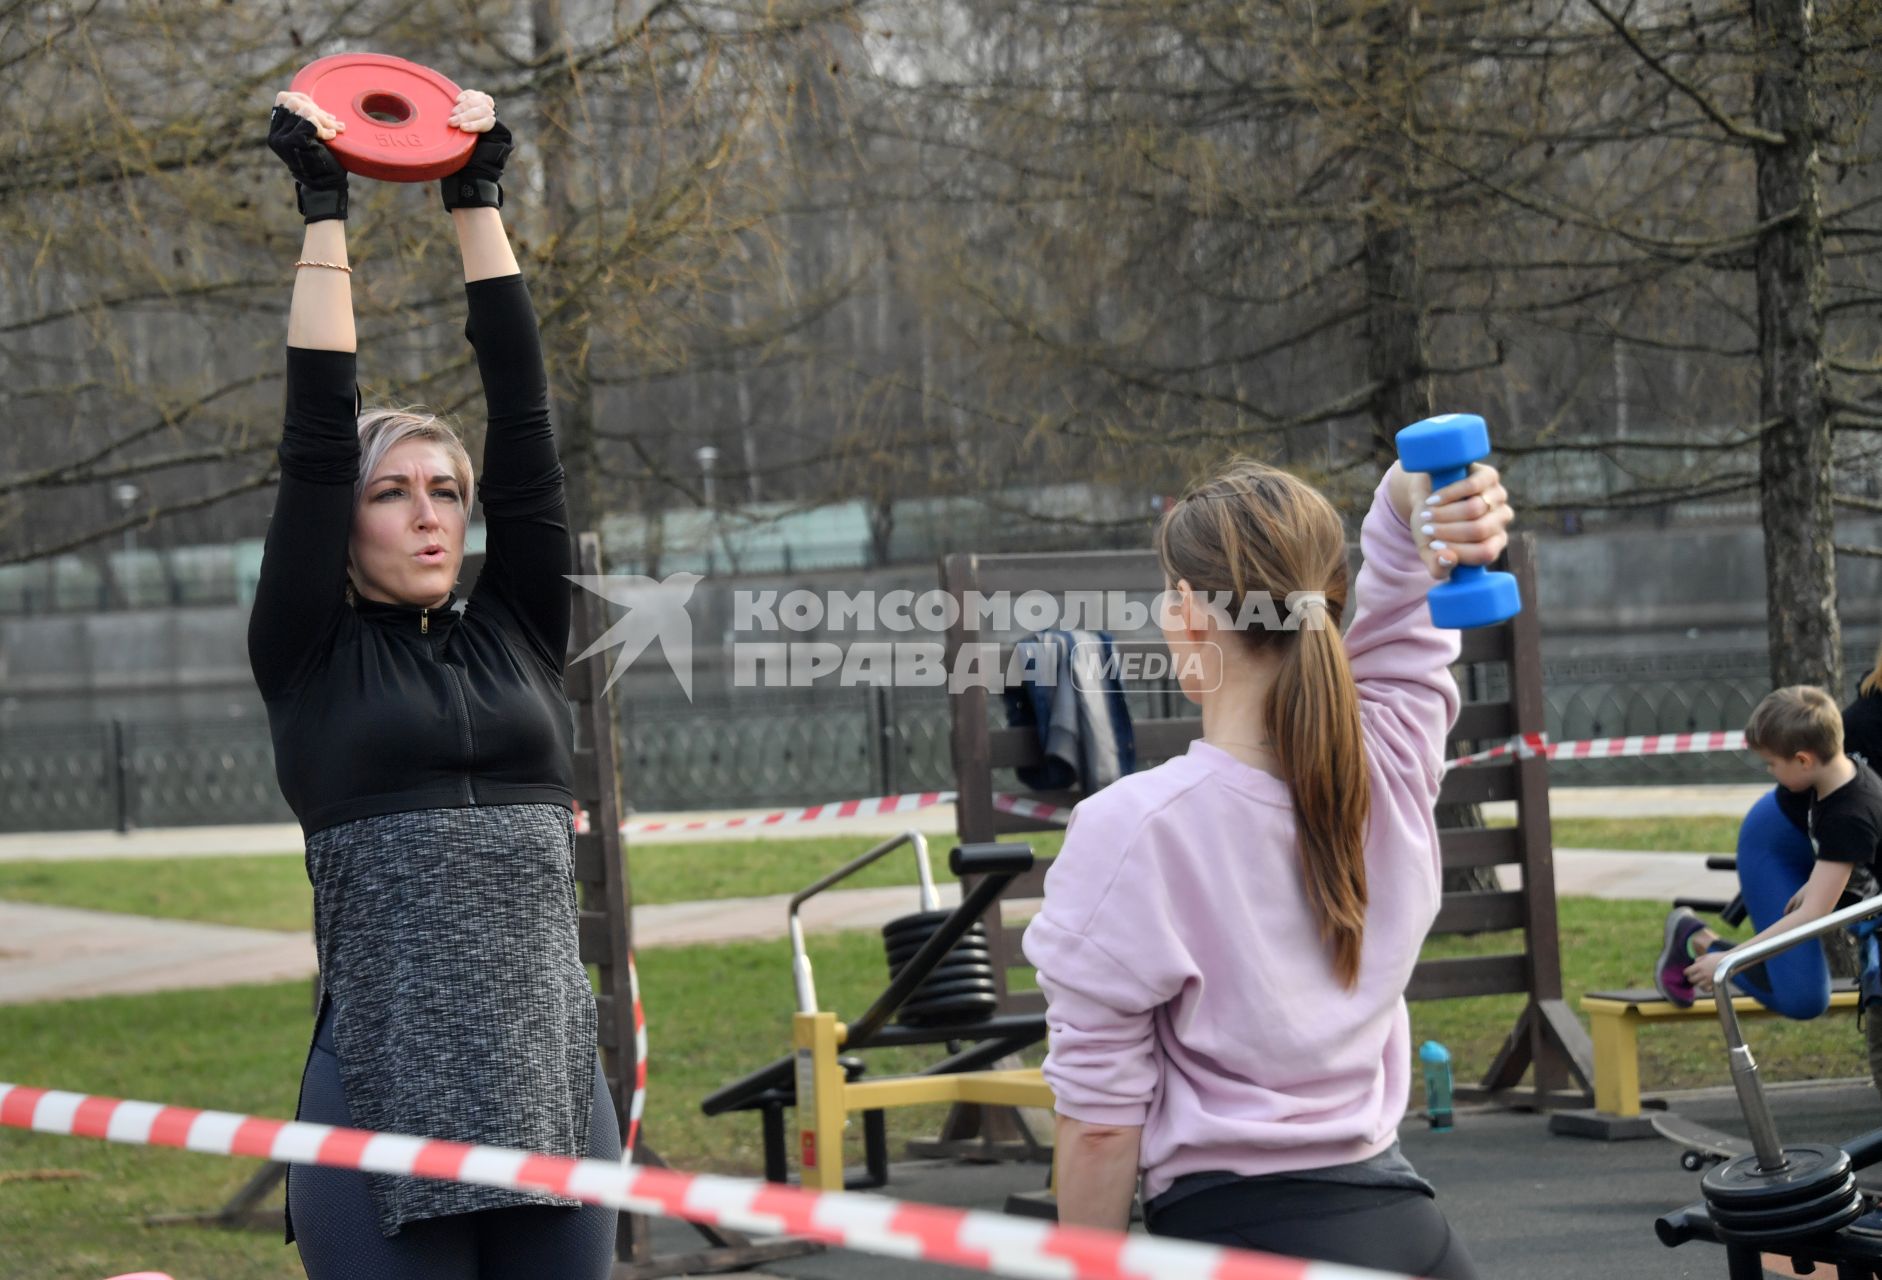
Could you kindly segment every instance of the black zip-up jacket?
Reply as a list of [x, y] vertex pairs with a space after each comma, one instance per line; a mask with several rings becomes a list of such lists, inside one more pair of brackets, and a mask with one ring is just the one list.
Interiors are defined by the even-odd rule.
[[345, 599], [346, 561], [360, 460], [354, 353], [288, 348], [281, 477], [247, 634], [251, 666], [269, 715], [279, 786], [306, 833], [359, 818], [427, 808], [536, 803], [572, 806], [573, 722], [562, 684], [571, 611], [572, 561], [563, 470], [557, 457], [537, 323], [522, 277], [517, 275], [468, 283], [467, 337], [475, 348], [490, 418], [476, 491], [487, 523], [485, 563], [470, 598], [428, 608]]

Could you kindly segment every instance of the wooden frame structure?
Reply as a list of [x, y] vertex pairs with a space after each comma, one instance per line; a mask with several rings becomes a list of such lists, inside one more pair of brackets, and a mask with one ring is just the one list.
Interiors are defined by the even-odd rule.
[[[1506, 954], [1422, 961], [1415, 969], [1406, 998], [1432, 1000], [1508, 993], [1523, 993], [1528, 1001], [1482, 1081], [1457, 1088], [1458, 1097], [1535, 1108], [1587, 1106], [1593, 1097], [1593, 1053], [1589, 1037], [1563, 998], [1554, 880], [1546, 759], [1534, 755], [1455, 770], [1445, 779], [1438, 802], [1440, 815], [1492, 801], [1515, 801], [1516, 827], [1441, 826], [1440, 843], [1446, 869], [1517, 865], [1523, 872], [1518, 890], [1445, 894], [1432, 935], [1521, 930], [1522, 948]], [[1471, 694], [1488, 686], [1495, 667], [1507, 674], [1504, 697], [1473, 697], [1463, 705], [1450, 737], [1454, 755], [1545, 729], [1532, 538], [1522, 534], [1511, 540], [1506, 563], [1521, 583], [1524, 611], [1506, 624], [1463, 632], [1460, 688]], [[1154, 553], [1148, 551], [1065, 554], [950, 555], [941, 564], [942, 586], [964, 606], [947, 639], [947, 670], [956, 671], [963, 646], [999, 642], [1003, 666], [1012, 637], [983, 635], [970, 593], [1045, 591], [1060, 599], [1091, 592], [1152, 596], [1163, 585]], [[950, 697], [958, 838], [964, 844], [992, 841], [1003, 836], [1060, 828], [1048, 821], [994, 809], [999, 772], [1039, 761], [1035, 730], [993, 726], [987, 687], [970, 684]], [[1037, 1012], [1045, 1006], [1039, 992], [1008, 990], [1007, 969], [1024, 963], [1018, 946], [1023, 925], [1005, 923], [998, 903], [985, 920], [1004, 1013]], [[1182, 754], [1200, 731], [1200, 719], [1169, 716], [1136, 719], [1133, 726], [1140, 768]], [[1002, 898], [1002, 902], [1042, 895], [1047, 858]], [[1078, 792], [1024, 793], [1031, 799], [1064, 807], [1077, 803]], [[951, 1117], [943, 1142], [975, 1134], [971, 1117]]]
[[[620, 776], [612, 701], [604, 686], [605, 663], [597, 658], [568, 664], [565, 687], [575, 718], [574, 781], [577, 800], [589, 816], [589, 831], [576, 835], [575, 876], [580, 888], [579, 943], [582, 962], [597, 967], [597, 1032], [608, 1086], [625, 1129], [634, 1090], [636, 1025], [628, 968], [633, 948], [632, 887], [621, 823]], [[652, 1240], [653, 1221], [643, 1215], [621, 1214], [611, 1280], [651, 1280], [660, 1277], [736, 1271], [822, 1249], [820, 1244], [791, 1237], [756, 1241], [734, 1230], [691, 1224], [705, 1246], [686, 1253], [656, 1254]], [[570, 655], [582, 652], [610, 625], [600, 596], [578, 590], [571, 621]], [[594, 576], [604, 574], [598, 534], [586, 531], [577, 537], [577, 573]], [[668, 1167], [646, 1140], [644, 1123], [633, 1156], [640, 1163]]]

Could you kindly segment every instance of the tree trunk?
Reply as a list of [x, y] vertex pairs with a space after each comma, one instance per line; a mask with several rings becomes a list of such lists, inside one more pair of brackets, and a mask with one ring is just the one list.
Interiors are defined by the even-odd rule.
[[1409, 29], [1402, 0], [1385, 0], [1370, 14], [1366, 80], [1380, 111], [1392, 113], [1396, 121], [1379, 120], [1366, 176], [1370, 209], [1364, 223], [1364, 257], [1368, 307], [1366, 325], [1366, 374], [1375, 387], [1370, 406], [1374, 429], [1373, 450], [1383, 466], [1396, 458], [1394, 436], [1398, 430], [1432, 414], [1432, 396], [1426, 347], [1426, 303], [1417, 236], [1417, 194], [1407, 155], [1408, 142], [1395, 133], [1394, 124], [1410, 128], [1407, 73], [1396, 61], [1402, 57]]
[[1828, 387], [1822, 347], [1825, 278], [1809, 0], [1752, 0], [1753, 25], [1761, 60], [1753, 86], [1756, 124], [1783, 141], [1755, 144], [1759, 220], [1772, 225], [1758, 239], [1756, 258], [1763, 432], [1760, 453], [1760, 490], [1766, 564], [1771, 674], [1775, 685], [1812, 684], [1825, 687], [1841, 701], [1841, 648], [1836, 597]]
[[1426, 364], [1422, 286], [1415, 233], [1409, 225], [1390, 223], [1376, 213], [1365, 219], [1365, 258], [1368, 300], [1366, 356], [1368, 380], [1377, 384], [1370, 406], [1374, 425], [1374, 449], [1383, 464], [1397, 457], [1393, 438], [1398, 430], [1432, 414], [1432, 392]]
[[867, 515], [870, 538], [871, 568], [880, 567], [890, 563], [894, 522], [894, 498], [888, 495], [878, 495], [870, 504]]
[[[1367, 175], [1372, 208], [1364, 223], [1364, 258], [1368, 305], [1366, 328], [1366, 375], [1376, 388], [1370, 402], [1374, 455], [1383, 468], [1396, 459], [1395, 432], [1432, 414], [1433, 398], [1426, 343], [1426, 301], [1417, 234], [1421, 207], [1407, 156], [1408, 143], [1381, 120]], [[1400, 123], [1409, 128], [1409, 75], [1395, 60], [1402, 57], [1410, 27], [1402, 0], [1385, 0], [1369, 17], [1372, 39], [1368, 46], [1367, 81], [1381, 110], [1392, 110]], [[1444, 871], [1441, 886], [1446, 893], [1498, 891], [1494, 868], [1457, 868]], [[1434, 813], [1439, 828], [1481, 828], [1485, 823], [1476, 805], [1439, 805]]]
[[[597, 529], [604, 511], [590, 364], [590, 314], [583, 299], [571, 296], [565, 281], [581, 278], [578, 241], [584, 194], [579, 187], [578, 161], [584, 150], [572, 144], [571, 126], [575, 118], [574, 85], [569, 74], [555, 74], [546, 83], [542, 94], [537, 151], [544, 179], [546, 267], [532, 289], [544, 320], [541, 332], [561, 455], [566, 473], [571, 535]], [[538, 65], [546, 65], [568, 49], [561, 0], [532, 0], [532, 48]]]

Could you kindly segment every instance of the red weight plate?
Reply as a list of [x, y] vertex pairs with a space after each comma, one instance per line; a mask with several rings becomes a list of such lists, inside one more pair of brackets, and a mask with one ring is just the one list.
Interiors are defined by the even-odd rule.
[[424, 182], [448, 176], [462, 167], [476, 144], [477, 135], [446, 124], [461, 90], [443, 74], [404, 59], [369, 53], [348, 53], [321, 58], [300, 69], [289, 88], [311, 97], [320, 107], [346, 123], [347, 128], [326, 143], [344, 169], [361, 176], [391, 182]]

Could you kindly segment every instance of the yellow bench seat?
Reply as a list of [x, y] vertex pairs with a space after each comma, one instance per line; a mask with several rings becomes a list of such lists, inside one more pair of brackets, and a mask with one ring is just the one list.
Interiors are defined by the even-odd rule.
[[[1714, 999], [1702, 998], [1687, 1008], [1679, 1008], [1651, 989], [1588, 993], [1579, 1004], [1589, 1019], [1594, 1055], [1596, 1109], [1601, 1112], [1626, 1117], [1639, 1116], [1641, 1108], [1637, 1034], [1642, 1025], [1705, 1020], [1717, 1023], [1718, 1009]], [[1741, 1019], [1779, 1016], [1747, 995], [1734, 996], [1734, 1010]], [[1859, 993], [1851, 986], [1839, 986], [1832, 991], [1830, 1010], [1854, 1011], [1858, 1006]]]

